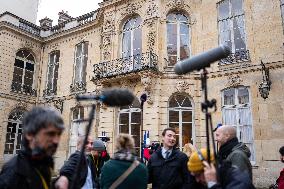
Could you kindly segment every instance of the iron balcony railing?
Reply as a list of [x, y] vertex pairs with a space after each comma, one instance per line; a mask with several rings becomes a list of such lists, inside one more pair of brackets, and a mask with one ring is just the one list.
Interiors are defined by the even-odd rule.
[[246, 51], [240, 51], [233, 53], [230, 54], [227, 58], [221, 59], [219, 64], [222, 65], [232, 64], [237, 63], [246, 62], [250, 61], [250, 55], [249, 50], [244, 50]]
[[17, 93], [19, 93], [27, 95], [36, 96], [36, 90], [31, 87], [33, 86], [23, 85], [20, 83], [13, 82], [11, 87], [11, 91]]
[[116, 59], [111, 61], [104, 62], [97, 64], [94, 65], [94, 79], [96, 79], [107, 78], [125, 74], [137, 72], [145, 70], [151, 70], [158, 71], [158, 67], [157, 63], [158, 61], [158, 57], [155, 53], [151, 52], [148, 52], [140, 54], [123, 58]]

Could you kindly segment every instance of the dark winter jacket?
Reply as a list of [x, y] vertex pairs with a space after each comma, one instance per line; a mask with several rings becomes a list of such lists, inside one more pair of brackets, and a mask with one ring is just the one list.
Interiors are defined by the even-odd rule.
[[237, 138], [234, 138], [228, 141], [220, 147], [220, 149], [218, 153], [218, 159], [221, 164], [225, 159], [227, 162], [231, 162], [232, 164], [233, 165], [239, 168], [241, 172], [246, 172], [248, 173], [250, 178], [252, 179], [252, 167], [249, 158], [251, 154], [249, 148], [244, 144], [240, 142], [239, 142]]
[[[138, 160], [136, 159], [138, 158], [133, 155], [129, 154], [126, 156], [120, 156], [120, 157], [116, 155], [118, 153], [115, 153], [114, 157], [105, 163], [102, 169], [100, 181], [100, 185], [101, 189], [108, 189], [125, 171], [130, 167], [134, 160]], [[140, 163], [129, 175], [116, 189], [146, 189], [147, 185], [148, 175], [146, 166], [144, 164]]]
[[[243, 174], [236, 166], [232, 166], [231, 163], [227, 162], [224, 162], [222, 166], [219, 167], [218, 171], [219, 177], [218, 175], [219, 180], [218, 184], [216, 184], [209, 189], [255, 189], [249, 176], [247, 172], [243, 172]], [[196, 183], [191, 185], [193, 189], [208, 189], [206, 188], [208, 187], [201, 184], [195, 182], [197, 181], [193, 181]]]
[[183, 153], [176, 149], [174, 149], [168, 159], [164, 159], [162, 155], [162, 151], [163, 150], [159, 149], [151, 155], [151, 157], [148, 163], [149, 181], [149, 183], [152, 183], [152, 188], [155, 189], [176, 189], [189, 188], [189, 185], [192, 177], [191, 177], [187, 167], [188, 158], [186, 154]]
[[[79, 161], [80, 155], [80, 151], [77, 151], [70, 155], [69, 159], [68, 159], [60, 170], [60, 176], [65, 176], [68, 178], [69, 182], [69, 183], [73, 182], [73, 178], [77, 165]], [[88, 171], [87, 162], [87, 161], [85, 157], [81, 159], [80, 168], [80, 172], [76, 174], [79, 174], [76, 181], [76, 185], [78, 185], [81, 187], [83, 186], [86, 180]]]
[[51, 156], [43, 159], [32, 159], [29, 151], [25, 150], [21, 150], [19, 154], [14, 157], [8, 162], [4, 165], [0, 174], [0, 189], [15, 189], [19, 188], [24, 189], [44, 189], [43, 182], [41, 178], [42, 177], [46, 183], [47, 186], [50, 187], [51, 177], [51, 171], [53, 167], [53, 162]]

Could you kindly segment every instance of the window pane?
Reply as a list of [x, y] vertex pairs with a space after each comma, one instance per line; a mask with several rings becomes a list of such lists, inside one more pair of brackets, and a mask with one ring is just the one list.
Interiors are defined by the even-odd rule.
[[179, 147], [179, 123], [169, 123], [169, 127], [174, 128], [176, 132], [176, 143]]
[[169, 107], [178, 107], [179, 106], [174, 96], [173, 96], [170, 101], [169, 103]]
[[241, 50], [245, 50], [246, 48], [245, 42], [244, 39], [245, 41], [244, 25], [243, 21], [243, 17], [237, 17], [233, 19], [234, 33], [235, 52], [237, 52]]
[[169, 122], [179, 122], [179, 112], [177, 111], [169, 111]]
[[219, 20], [221, 20], [229, 17], [229, 0], [224, 0], [223, 2], [219, 3], [218, 9], [219, 13]]
[[123, 35], [123, 38], [122, 51], [124, 53], [123, 57], [126, 57], [131, 56], [131, 32], [127, 31], [129, 32], [125, 32]]
[[24, 68], [24, 61], [17, 59], [15, 59], [15, 62], [14, 66], [21, 68]]
[[238, 100], [239, 104], [245, 104], [249, 103], [249, 93], [247, 88], [242, 88], [238, 89]]
[[183, 146], [188, 143], [192, 143], [192, 124], [190, 123], [183, 123], [182, 126], [182, 143], [181, 145]]
[[141, 113], [139, 112], [133, 112], [131, 115], [131, 123], [139, 124], [140, 126], [141, 120]]
[[192, 111], [182, 111], [182, 122], [192, 122]]
[[226, 109], [224, 107], [222, 112], [223, 114], [223, 123], [226, 125], [237, 125], [236, 112], [236, 110], [234, 109]]
[[140, 147], [140, 124], [131, 124], [131, 135], [133, 136], [135, 144], [135, 147]]
[[80, 57], [82, 54], [82, 45], [83, 47], [82, 43], [77, 45], [76, 46], [76, 58]]
[[141, 54], [142, 44], [142, 32], [141, 28], [137, 28], [139, 29], [134, 30], [134, 35], [133, 44], [133, 48], [134, 52], [133, 55]]
[[224, 93], [224, 105], [233, 105], [236, 103], [234, 102], [235, 96], [235, 90], [233, 89], [227, 89], [229, 90], [225, 90]]
[[34, 64], [30, 63], [27, 62], [26, 65], [26, 70], [33, 71], [34, 71]]
[[181, 35], [180, 38], [181, 42], [180, 40], [180, 60], [181, 60], [185, 59], [189, 57], [189, 42], [188, 35]]
[[129, 114], [127, 113], [120, 113], [120, 122], [119, 127], [120, 125], [119, 132], [122, 133], [129, 133]]
[[238, 15], [243, 14], [242, 1], [244, 0], [233, 0], [231, 1], [232, 5], [232, 15]]
[[240, 123], [238, 124], [243, 125], [252, 125], [251, 117], [252, 117], [251, 113], [250, 108], [240, 108], [239, 111], [239, 121]]

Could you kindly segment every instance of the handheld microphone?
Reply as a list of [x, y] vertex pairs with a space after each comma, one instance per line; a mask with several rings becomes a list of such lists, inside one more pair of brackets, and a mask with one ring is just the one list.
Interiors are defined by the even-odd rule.
[[211, 63], [212, 63], [223, 58], [226, 58], [231, 52], [230, 48], [228, 46], [222, 45], [218, 47], [205, 52], [187, 59], [181, 61], [175, 65], [174, 70], [176, 74], [180, 75], [188, 73], [193, 71], [202, 69], [206, 67], [209, 67]]
[[76, 97], [77, 101], [90, 100], [98, 100], [109, 106], [122, 106], [129, 105], [133, 102], [134, 98], [134, 96], [130, 91], [126, 89], [114, 88], [110, 88], [105, 90], [99, 95], [77, 95]]

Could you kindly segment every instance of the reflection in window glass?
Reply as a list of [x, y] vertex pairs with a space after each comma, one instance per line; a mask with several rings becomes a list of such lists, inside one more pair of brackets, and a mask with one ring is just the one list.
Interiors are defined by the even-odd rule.
[[246, 38], [244, 22], [243, 0], [223, 0], [217, 4], [218, 8], [218, 17], [219, 39], [219, 44], [224, 44], [231, 48], [231, 51], [234, 53], [244, 51], [246, 51]]
[[190, 48], [189, 43], [190, 39], [189, 34], [190, 33], [189, 28], [189, 23], [188, 19], [185, 15], [178, 13], [172, 13], [167, 16], [167, 49], [168, 59], [169, 61], [168, 66], [174, 66], [178, 60], [179, 61], [189, 57], [190, 53]]
[[193, 109], [191, 103], [191, 102], [188, 96], [180, 94], [175, 94], [170, 98], [169, 103], [168, 111], [169, 127], [173, 127], [176, 131], [177, 137], [177, 144], [179, 147], [183, 147], [186, 143], [193, 143], [192, 137], [192, 133], [193, 113]]

